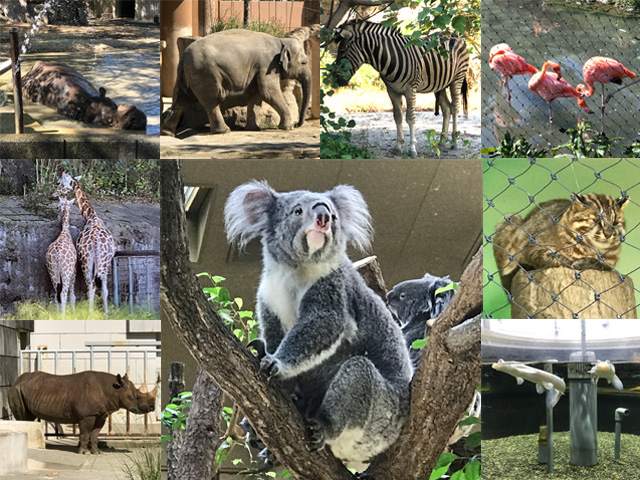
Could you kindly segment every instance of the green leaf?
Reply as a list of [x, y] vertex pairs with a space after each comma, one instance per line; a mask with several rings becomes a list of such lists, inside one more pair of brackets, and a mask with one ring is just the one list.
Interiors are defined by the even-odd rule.
[[281, 472], [281, 477], [284, 478], [290, 477], [291, 475], [289, 471], [285, 469]]
[[[252, 318], [253, 316], [253, 312], [251, 311], [238, 311], [237, 313], [240, 318]], [[249, 326], [251, 326], [250, 324]]]
[[452, 283], [447, 285], [439, 288], [435, 290], [434, 296], [438, 296], [437, 295], [445, 292], [451, 290], [457, 290], [459, 287], [458, 283], [454, 282]]
[[211, 276], [212, 281], [217, 284], [225, 280], [225, 277], [219, 276]]
[[458, 423], [459, 426], [465, 426], [482, 423], [478, 417], [473, 416], [469, 416]]
[[435, 466], [428, 480], [436, 480], [442, 477], [448, 470], [450, 465], [454, 460], [458, 458], [456, 455], [448, 452], [443, 452], [440, 456], [437, 461]]
[[239, 464], [244, 463], [242, 459], [238, 458], [232, 460], [232, 464], [235, 466]]
[[462, 470], [455, 472], [450, 478], [450, 480], [466, 480], [465, 477], [463, 470]]
[[465, 16], [459, 15], [453, 18], [451, 22], [452, 27], [458, 32], [462, 35], [465, 32], [467, 23], [467, 19]]
[[271, 471], [270, 472], [266, 472], [266, 475], [271, 477], [276, 479], [277, 475], [275, 472]]
[[223, 411], [224, 411], [229, 414], [232, 414], [233, 412], [233, 408], [231, 407], [223, 407]]
[[427, 345], [428, 341], [428, 336], [427, 338], [419, 339], [412, 342], [411, 347], [413, 349], [420, 349]]
[[161, 441], [171, 441], [171, 435], [161, 435]]
[[237, 297], [233, 299], [238, 308], [241, 309], [243, 304], [243, 302], [242, 298], [238, 297]]
[[464, 469], [466, 480], [477, 480], [481, 478], [481, 464], [479, 460], [474, 460], [465, 465]]
[[470, 448], [476, 448], [480, 446], [481, 442], [481, 432], [475, 432], [468, 436], [465, 441], [465, 445]]

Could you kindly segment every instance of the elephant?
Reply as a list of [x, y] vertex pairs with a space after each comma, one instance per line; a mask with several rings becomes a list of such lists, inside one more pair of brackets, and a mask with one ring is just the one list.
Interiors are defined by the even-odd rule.
[[282, 91], [282, 84], [287, 80], [297, 80], [302, 86], [302, 100], [299, 106], [299, 117], [295, 127], [303, 125], [311, 96], [312, 73], [302, 40], [294, 36], [279, 38], [265, 33], [239, 29], [222, 31], [208, 35], [187, 46], [178, 65], [177, 78], [173, 95], [173, 104], [162, 126], [162, 134], [174, 136], [179, 121], [186, 109], [197, 101], [203, 106], [209, 119], [211, 133], [216, 134], [226, 133], [230, 131], [222, 116], [221, 107], [241, 103], [248, 105], [248, 127], [257, 129], [253, 116], [253, 107], [264, 101], [273, 107], [280, 117], [279, 129], [290, 130], [293, 126], [293, 120]]
[[55, 110], [60, 114], [85, 123], [105, 125], [118, 129], [142, 130], [146, 128], [147, 120], [146, 114], [133, 105], [128, 104], [119, 106], [112, 100], [106, 96], [106, 91], [102, 86], [98, 89], [75, 69], [65, 64], [50, 62], [36, 61], [33, 67], [23, 78], [23, 96], [32, 101], [40, 103]]

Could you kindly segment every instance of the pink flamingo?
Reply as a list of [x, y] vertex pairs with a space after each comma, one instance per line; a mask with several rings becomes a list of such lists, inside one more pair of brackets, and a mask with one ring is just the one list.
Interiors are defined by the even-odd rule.
[[585, 96], [590, 97], [594, 94], [595, 90], [594, 82], [601, 82], [602, 90], [601, 119], [601, 129], [604, 130], [604, 114], [605, 106], [610, 100], [614, 94], [636, 83], [640, 82], [640, 78], [616, 90], [608, 95], [606, 99], [604, 95], [605, 89], [605, 83], [613, 83], [621, 85], [623, 78], [629, 78], [633, 79], [639, 76], [629, 70], [621, 63], [611, 58], [598, 56], [589, 59], [583, 66], [583, 74], [585, 82], [588, 86], [588, 92], [586, 86], [581, 84], [576, 87], [577, 91]]
[[[557, 98], [568, 97], [572, 97], [577, 98], [578, 105], [588, 113], [592, 113], [587, 106], [583, 94], [579, 92], [562, 78], [561, 69], [557, 63], [550, 61], [546, 61], [540, 71], [532, 76], [528, 85], [531, 91], [539, 95], [548, 103], [549, 113], [549, 123], [552, 124], [552, 117], [551, 102]], [[549, 66], [555, 73], [551, 72], [547, 73]]]
[[534, 67], [526, 62], [522, 57], [514, 53], [507, 43], [496, 44], [491, 50], [489, 62], [491, 70], [496, 70], [502, 75], [502, 79], [506, 88], [508, 101], [510, 102], [511, 96], [508, 82], [511, 77], [515, 75], [535, 74], [538, 70]]

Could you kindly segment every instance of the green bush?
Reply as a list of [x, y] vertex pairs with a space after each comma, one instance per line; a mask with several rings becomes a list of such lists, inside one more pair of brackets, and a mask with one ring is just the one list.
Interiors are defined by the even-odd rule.
[[278, 37], [284, 37], [286, 33], [282, 25], [272, 22], [263, 22], [251, 21], [246, 28], [243, 24], [242, 20], [237, 18], [228, 19], [219, 19], [212, 26], [211, 33], [219, 32], [224, 30], [237, 29], [246, 29], [248, 30], [266, 33]]

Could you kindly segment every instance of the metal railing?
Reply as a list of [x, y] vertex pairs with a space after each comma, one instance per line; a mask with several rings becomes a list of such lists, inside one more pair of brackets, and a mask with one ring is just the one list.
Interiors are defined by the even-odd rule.
[[[113, 296], [115, 308], [119, 308], [120, 304], [120, 286], [119, 279], [121, 276], [118, 263], [118, 259], [127, 259], [126, 272], [128, 280], [127, 298], [130, 308], [130, 312], [133, 313], [134, 305], [142, 303], [141, 297], [146, 298], [146, 305], [149, 310], [157, 309], [159, 305], [159, 273], [160, 255], [159, 251], [142, 250], [140, 251], [117, 251], [114, 256], [113, 261]], [[144, 268], [144, 273], [139, 272], [140, 268]], [[152, 271], [152, 262], [154, 270]]]

